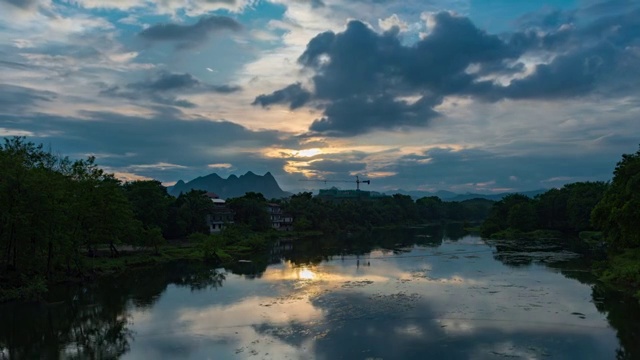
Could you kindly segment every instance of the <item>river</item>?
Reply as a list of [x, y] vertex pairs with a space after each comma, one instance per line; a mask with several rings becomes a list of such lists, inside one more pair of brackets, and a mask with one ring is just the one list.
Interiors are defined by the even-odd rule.
[[0, 359], [96, 358], [151, 359], [538, 359], [629, 359], [640, 356], [639, 328], [640, 312], [637, 302], [606, 291], [587, 272], [580, 256], [552, 243], [529, 243], [525, 249], [513, 242], [486, 242], [476, 236], [463, 234], [457, 227], [435, 227], [398, 231], [378, 231], [371, 234], [297, 240], [291, 249], [239, 264], [233, 270], [213, 269], [203, 264], [178, 263], [130, 272], [125, 276], [103, 279], [88, 287], [62, 287], [53, 289], [48, 304], [7, 304], [0, 306]]

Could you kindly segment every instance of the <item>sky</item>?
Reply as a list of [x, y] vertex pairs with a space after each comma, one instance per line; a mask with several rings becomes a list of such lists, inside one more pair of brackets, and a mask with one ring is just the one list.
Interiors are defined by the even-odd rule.
[[640, 0], [627, 0], [219, 0], [0, 0], [0, 137], [21, 136], [72, 159], [94, 156], [100, 166], [124, 180], [155, 179], [167, 185], [215, 172], [222, 175], [271, 172], [286, 191], [325, 187], [302, 179], [372, 179], [364, 188], [378, 191], [409, 190], [496, 193], [559, 187], [575, 181], [609, 181], [620, 155], [637, 151], [640, 139]]

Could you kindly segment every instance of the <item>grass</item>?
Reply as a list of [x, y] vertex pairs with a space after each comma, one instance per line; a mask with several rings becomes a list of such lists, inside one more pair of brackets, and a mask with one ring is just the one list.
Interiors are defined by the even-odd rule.
[[157, 254], [153, 248], [135, 248], [124, 246], [120, 249], [120, 255], [116, 257], [110, 257], [106, 246], [100, 248], [104, 251], [99, 251], [100, 256], [92, 257], [84, 257], [82, 261], [84, 270], [81, 274], [68, 274], [62, 270], [53, 274], [48, 280], [41, 276], [27, 276], [0, 274], [0, 281], [3, 285], [0, 289], [0, 302], [15, 301], [40, 301], [47, 292], [50, 285], [59, 282], [82, 282], [88, 279], [103, 276], [120, 274], [131, 268], [151, 267], [166, 263], [177, 261], [192, 261], [209, 262], [221, 266], [227, 266], [235, 263], [239, 260], [266, 253], [270, 245], [279, 239], [303, 237], [321, 235], [321, 231], [270, 231], [262, 233], [253, 232], [240, 228], [236, 228], [225, 234], [218, 234], [212, 235], [196, 234], [188, 240], [172, 241], [159, 247]]
[[610, 255], [605, 265], [598, 272], [601, 281], [613, 288], [622, 290], [627, 293], [631, 294], [640, 300], [640, 248], [634, 249], [627, 249], [617, 254]]
[[561, 232], [553, 230], [544, 230], [540, 229], [528, 232], [524, 232], [513, 228], [509, 228], [495, 233], [490, 236], [491, 239], [500, 240], [526, 239], [529, 240], [554, 239], [559, 239], [565, 236]]

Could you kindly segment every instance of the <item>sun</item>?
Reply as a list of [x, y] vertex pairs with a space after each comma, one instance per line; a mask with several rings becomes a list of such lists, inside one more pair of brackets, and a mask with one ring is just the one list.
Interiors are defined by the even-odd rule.
[[300, 150], [296, 152], [295, 151], [295, 156], [298, 157], [311, 157], [322, 153], [322, 150], [318, 148], [312, 148], [308, 149]]
[[313, 280], [316, 276], [316, 274], [312, 271], [307, 268], [303, 268], [299, 273], [299, 278], [303, 280]]

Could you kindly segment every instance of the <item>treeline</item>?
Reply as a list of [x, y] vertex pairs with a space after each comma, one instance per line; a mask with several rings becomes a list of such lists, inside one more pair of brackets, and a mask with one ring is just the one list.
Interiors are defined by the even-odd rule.
[[299, 230], [318, 230], [329, 233], [339, 230], [354, 230], [378, 227], [412, 225], [451, 221], [458, 221], [479, 222], [486, 218], [494, 201], [482, 199], [473, 199], [460, 202], [444, 202], [437, 197], [425, 197], [414, 201], [410, 196], [398, 194], [367, 201], [346, 201], [334, 202], [322, 200], [314, 197], [308, 192], [292, 196], [283, 202], [283, 208], [286, 213], [293, 215], [294, 221], [294, 229]]
[[535, 230], [548, 230], [557, 231], [567, 234], [581, 234], [580, 238], [592, 246], [594, 242], [604, 245], [607, 251], [607, 260], [599, 271], [602, 280], [619, 288], [635, 291], [636, 297], [640, 298], [640, 150], [632, 154], [624, 154], [616, 165], [611, 182], [586, 182], [569, 184], [560, 189], [553, 189], [532, 199], [526, 198], [519, 195], [510, 195], [495, 204], [481, 229], [482, 235], [505, 238], [522, 236]]
[[158, 248], [167, 238], [187, 236], [195, 232], [208, 231], [203, 214], [211, 203], [201, 192], [191, 192], [175, 198], [168, 195], [164, 186], [156, 181], [139, 181], [123, 184], [111, 174], [106, 173], [96, 165], [93, 157], [75, 161], [53, 154], [19, 136], [4, 141], [0, 148], [0, 268], [0, 277], [4, 290], [29, 283], [42, 288], [45, 280], [57, 274], [85, 274], [90, 268], [88, 260], [100, 251], [108, 251], [113, 257], [118, 255], [118, 245], [123, 244]]
[[346, 200], [333, 202], [314, 197], [311, 192], [303, 192], [284, 199], [273, 199], [269, 201], [260, 193], [250, 192], [241, 197], [230, 199], [226, 203], [234, 213], [235, 226], [255, 232], [263, 232], [271, 229], [272, 223], [267, 209], [269, 202], [281, 205], [282, 213], [293, 217], [293, 230], [298, 231], [318, 231], [328, 234], [344, 231], [352, 231], [383, 227], [389, 227], [448, 222], [481, 222], [486, 218], [494, 202], [486, 199], [472, 199], [459, 202], [445, 202], [437, 197], [425, 197], [415, 201], [409, 196], [400, 194], [368, 200]]
[[[209, 236], [209, 226], [206, 220], [214, 205], [201, 191], [192, 191], [173, 198], [161, 183], [153, 180], [124, 183], [97, 166], [94, 157], [74, 161], [46, 150], [22, 137], [7, 138], [0, 146], [0, 233], [0, 298], [17, 298], [13, 290], [25, 292], [25, 297], [44, 293], [49, 281], [71, 277], [83, 277], [96, 271], [96, 258], [118, 258], [123, 250], [146, 249], [145, 256], [157, 254], [168, 239], [199, 239], [202, 246], [197, 249], [206, 258], [218, 259], [231, 251], [244, 254], [250, 251], [260, 251], [273, 234], [265, 235], [271, 228], [271, 220], [267, 211], [267, 201], [261, 194], [249, 193], [242, 197], [228, 200], [227, 205], [233, 212], [235, 224], [218, 236]], [[445, 203], [435, 196], [414, 201], [408, 196], [398, 195], [370, 201], [332, 203], [315, 198], [309, 193], [302, 193], [280, 201], [283, 211], [294, 216], [294, 229], [301, 231], [313, 230], [331, 233], [341, 231], [448, 221], [480, 221], [486, 217], [493, 202], [481, 199]], [[205, 234], [209, 237], [192, 237], [198, 233]]]
[[565, 234], [577, 234], [583, 231], [589, 231], [595, 229], [590, 220], [592, 211], [604, 196], [610, 185], [604, 182], [579, 182], [566, 185], [559, 189], [552, 189], [533, 198], [518, 194], [509, 194], [501, 200], [495, 203], [488, 216], [481, 228], [481, 234], [485, 237], [501, 237], [538, 230], [543, 230], [559, 232]]

